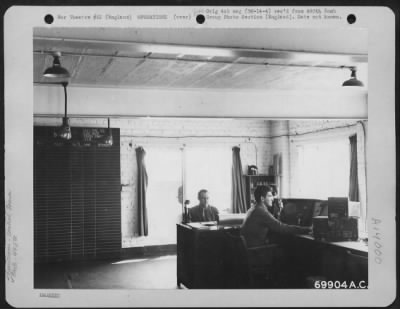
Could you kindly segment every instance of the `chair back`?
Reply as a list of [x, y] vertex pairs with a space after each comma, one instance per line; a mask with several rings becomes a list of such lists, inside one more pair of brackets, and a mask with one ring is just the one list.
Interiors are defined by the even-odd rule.
[[346, 275], [349, 277], [345, 279], [348, 279], [350, 281], [357, 281], [355, 282], [365, 281], [365, 285], [368, 285], [368, 257], [359, 255], [348, 250], [347, 252], [346, 263], [345, 267]]
[[234, 234], [227, 231], [225, 234], [226, 238], [225, 263], [224, 262], [225, 268], [226, 280], [225, 285], [229, 288], [247, 288], [251, 286], [252, 282], [251, 271], [248, 258], [246, 243], [244, 237], [239, 234]]
[[226, 237], [225, 260], [225, 276], [226, 280], [225, 285], [229, 288], [269, 288], [274, 286], [276, 278], [276, 272], [274, 269], [274, 261], [280, 258], [281, 251], [278, 245], [274, 244], [268, 244], [261, 246], [248, 248], [244, 237], [238, 233], [234, 233], [227, 231], [225, 233]]

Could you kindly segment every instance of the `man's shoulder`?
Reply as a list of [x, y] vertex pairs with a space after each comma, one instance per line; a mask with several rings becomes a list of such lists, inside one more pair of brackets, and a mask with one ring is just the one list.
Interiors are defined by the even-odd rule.
[[218, 212], [218, 208], [214, 207], [216, 206], [209, 205], [210, 209], [215, 212]]
[[198, 211], [200, 207], [200, 205], [195, 205], [197, 206], [194, 206], [188, 209], [191, 211]]
[[[197, 205], [192, 207], [191, 206], [190, 211], [195, 212], [199, 211], [201, 210], [201, 206], [199, 205]], [[218, 212], [218, 209], [215, 207], [211, 205], [207, 206], [214, 212]]]
[[254, 213], [258, 214], [256, 215], [262, 214], [266, 214], [266, 215], [270, 214], [268, 210], [266, 209], [268, 208], [263, 207], [255, 206], [253, 212]]

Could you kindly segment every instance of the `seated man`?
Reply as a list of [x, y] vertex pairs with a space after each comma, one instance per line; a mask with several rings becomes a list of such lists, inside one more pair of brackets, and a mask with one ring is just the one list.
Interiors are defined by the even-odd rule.
[[288, 225], [283, 223], [277, 219], [268, 211], [268, 207], [272, 207], [274, 197], [272, 188], [268, 186], [258, 186], [254, 193], [256, 204], [247, 211], [244, 221], [241, 227], [241, 233], [244, 237], [248, 248], [265, 245], [270, 242], [268, 236], [270, 230], [277, 233], [294, 234], [305, 234], [311, 232], [311, 227], [304, 227], [292, 225]]
[[208, 204], [209, 199], [209, 195], [207, 190], [203, 189], [198, 192], [198, 195], [199, 205], [193, 207], [189, 209], [189, 221], [192, 222], [216, 221], [218, 222], [219, 220], [219, 215], [218, 210], [217, 208], [212, 206]]
[[[268, 245], [277, 233], [296, 234], [305, 234], [311, 232], [311, 227], [304, 227], [284, 224], [273, 216], [268, 209], [272, 207], [273, 201], [273, 189], [268, 186], [258, 186], [254, 193], [256, 204], [248, 210], [240, 231], [241, 235], [245, 238], [248, 252], [248, 261], [255, 274], [259, 276], [268, 276], [270, 281], [277, 286], [283, 286], [287, 283], [289, 275], [285, 271], [286, 260], [282, 250], [278, 245]], [[273, 269], [268, 271], [268, 266]], [[279, 277], [276, 271], [279, 270]]]

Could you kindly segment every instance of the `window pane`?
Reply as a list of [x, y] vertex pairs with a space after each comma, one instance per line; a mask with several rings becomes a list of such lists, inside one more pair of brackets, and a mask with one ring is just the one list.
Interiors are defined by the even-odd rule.
[[327, 142], [323, 142], [316, 144], [305, 144], [297, 147], [298, 161], [299, 166], [298, 170], [299, 174], [298, 180], [299, 188], [299, 197], [312, 198], [318, 198], [325, 199], [331, 196], [348, 196], [349, 184], [349, 144], [348, 139], [344, 139]]
[[181, 150], [160, 146], [155, 147], [146, 147], [146, 165], [148, 176], [147, 203], [149, 232], [148, 242], [159, 244], [171, 244], [176, 243], [176, 223], [181, 222], [181, 217], [182, 207], [178, 199], [178, 191], [181, 184], [182, 173], [181, 170]]
[[217, 207], [220, 212], [228, 212], [231, 208], [231, 179], [232, 157], [231, 148], [214, 145], [201, 147], [189, 147], [185, 149], [185, 198], [190, 200], [190, 208], [198, 204], [197, 194], [200, 189], [207, 189], [209, 192], [210, 199], [209, 201], [210, 205]]

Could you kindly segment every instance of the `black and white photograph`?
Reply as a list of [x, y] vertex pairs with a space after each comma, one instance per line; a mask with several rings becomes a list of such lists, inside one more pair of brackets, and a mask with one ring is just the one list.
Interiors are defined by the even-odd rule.
[[[365, 303], [351, 293], [376, 294], [376, 268], [395, 259], [390, 251], [383, 253], [383, 223], [394, 211], [394, 175], [386, 174], [385, 162], [394, 163], [394, 121], [371, 113], [378, 91], [371, 74], [376, 55], [370, 51], [370, 38], [377, 34], [368, 27], [349, 27], [357, 18], [333, 8], [248, 8], [242, 7], [210, 8], [202, 7], [177, 10], [134, 11], [140, 9], [114, 10], [57, 10], [51, 15], [41, 14], [43, 25], [35, 25], [25, 45], [31, 48], [31, 64], [24, 69], [28, 72], [30, 107], [20, 107], [29, 136], [24, 147], [32, 158], [19, 167], [27, 166], [28, 204], [21, 208], [14, 192], [17, 178], [13, 176], [6, 191], [6, 208], [9, 212], [7, 239], [10, 251], [6, 272], [11, 285], [20, 276], [22, 267], [27, 267], [31, 282], [23, 282], [38, 297], [37, 304], [50, 299], [53, 306], [64, 306], [77, 297], [72, 305], [82, 306], [80, 299], [92, 292], [93, 304], [110, 293], [122, 302], [114, 305], [133, 306], [132, 298], [147, 295], [144, 305], [161, 304], [156, 295], [168, 297], [168, 304], [209, 305], [231, 305], [237, 295], [293, 293], [311, 305], [308, 295], [327, 300], [347, 295], [353, 307]], [[166, 18], [194, 23], [193, 27], [155, 27], [147, 22]], [[21, 240], [13, 229], [25, 209], [30, 238]], [[301, 21], [272, 26], [253, 26], [256, 18], [278, 23], [283, 17]], [[371, 187], [382, 174], [387, 176], [388, 188], [381, 192]], [[192, 294], [199, 292], [210, 296], [209, 302], [194, 302]], [[241, 27], [222, 24], [221, 20], [241, 19]], [[144, 21], [144, 26], [128, 26], [132, 18]], [[275, 300], [261, 304], [279, 306], [289, 304]], [[323, 27], [317, 27], [316, 16], [327, 20]], [[27, 251], [21, 268], [15, 260]], [[381, 199], [375, 196], [382, 196], [381, 210], [371, 203]], [[393, 147], [382, 153], [379, 142]], [[201, 27], [215, 20], [221, 25]], [[390, 115], [390, 104], [381, 111]], [[389, 192], [386, 203], [382, 192]], [[59, 26], [66, 18], [70, 24]], [[15, 163], [6, 152], [6, 160]], [[304, 16], [312, 20], [308, 26]], [[342, 27], [337, 19], [344, 19]], [[11, 114], [18, 114], [14, 106]]]

